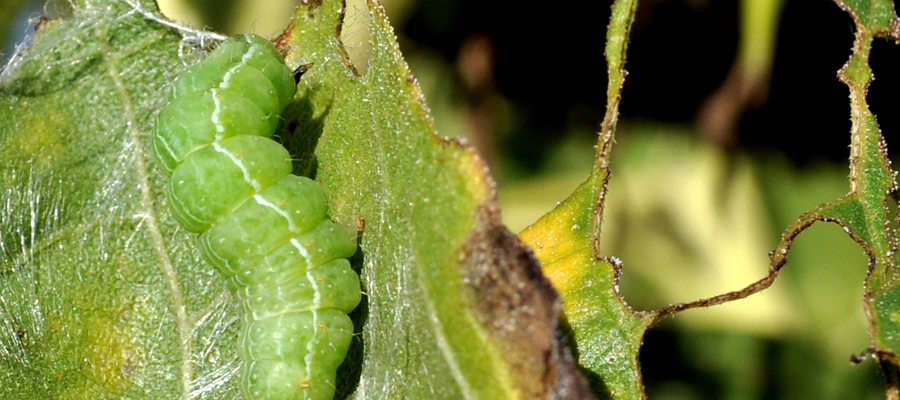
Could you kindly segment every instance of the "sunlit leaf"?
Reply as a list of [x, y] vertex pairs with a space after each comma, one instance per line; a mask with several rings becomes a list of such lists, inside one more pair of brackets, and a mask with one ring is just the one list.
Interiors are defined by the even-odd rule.
[[[31, 48], [6, 69], [0, 85], [0, 205], [0, 388], [12, 398], [237, 398], [236, 311], [220, 276], [200, 259], [192, 235], [179, 228], [170, 215], [163, 189], [166, 179], [152, 161], [149, 140], [156, 112], [167, 99], [168, 85], [176, 74], [202, 55], [197, 50], [214, 43], [218, 36], [181, 29], [182, 37], [154, 12], [155, 4], [97, 0], [78, 4], [70, 18], [44, 22]], [[282, 139], [297, 158], [296, 169], [314, 174], [329, 196], [334, 220], [365, 220], [360, 255], [355, 258], [367, 298], [353, 315], [359, 334], [342, 372], [338, 392], [358, 398], [587, 398], [591, 396], [558, 332], [560, 302], [526, 247], [500, 225], [491, 178], [480, 159], [463, 143], [437, 137], [417, 85], [407, 68], [379, 5], [370, 3], [372, 52], [364, 75], [349, 60], [338, 38], [343, 14], [340, 0], [310, 3], [298, 9], [292, 30], [279, 40], [292, 67], [312, 64], [288, 113]]]

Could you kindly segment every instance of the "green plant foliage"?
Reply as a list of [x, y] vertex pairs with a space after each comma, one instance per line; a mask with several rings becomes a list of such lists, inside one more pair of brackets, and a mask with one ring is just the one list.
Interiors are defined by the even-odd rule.
[[565, 318], [571, 330], [570, 338], [575, 344], [579, 365], [589, 372], [595, 392], [612, 399], [640, 399], [644, 396], [637, 357], [644, 333], [659, 315], [655, 312], [637, 314], [620, 298], [618, 284], [621, 267], [616, 259], [599, 257], [599, 246], [601, 222], [605, 195], [609, 178], [608, 160], [618, 117], [618, 107], [625, 75], [624, 64], [629, 31], [638, 2], [630, 0], [617, 0], [614, 4], [607, 36], [606, 54], [609, 76], [607, 95], [607, 112], [602, 124], [593, 173], [569, 198], [521, 233], [523, 239], [532, 246], [543, 265], [543, 269], [565, 300]]
[[868, 108], [865, 98], [873, 76], [868, 61], [874, 38], [881, 37], [896, 40], [900, 39], [900, 20], [895, 13], [892, 1], [835, 1], [850, 14], [856, 24], [856, 35], [852, 55], [838, 73], [839, 78], [849, 87], [851, 103], [851, 122], [850, 192], [839, 200], [819, 206], [816, 210], [802, 216], [798, 225], [807, 225], [817, 220], [833, 221], [839, 224], [863, 247], [870, 259], [866, 283], [865, 306], [869, 320], [872, 346], [869, 351], [879, 363], [887, 379], [889, 396], [896, 396], [898, 389], [895, 377], [900, 358], [900, 323], [895, 316], [900, 303], [900, 272], [898, 268], [898, 233], [891, 225], [890, 199], [897, 199], [897, 184], [888, 157], [887, 148], [875, 117]]
[[[333, 200], [333, 217], [337, 220], [360, 214], [367, 220], [361, 244], [366, 260], [362, 273], [369, 299], [363, 338], [369, 359], [362, 366], [366, 395], [373, 398], [424, 397], [506, 398], [539, 396], [543, 384], [532, 375], [544, 368], [537, 359], [550, 348], [531, 353], [554, 330], [541, 326], [548, 321], [510, 320], [502, 313], [488, 316], [500, 307], [484, 292], [509, 283], [477, 284], [495, 279], [489, 275], [504, 268], [485, 269], [491, 262], [478, 242], [497, 240], [506, 244], [507, 234], [497, 230], [491, 188], [485, 185], [483, 165], [466, 148], [434, 136], [432, 123], [423, 111], [421, 92], [398, 52], [380, 8], [372, 14], [372, 52], [364, 75], [358, 74], [333, 36], [340, 23], [339, 2], [326, 2], [320, 6], [300, 7], [289, 38], [293, 51], [288, 54], [288, 64], [316, 63], [301, 81], [299, 112], [326, 125], [316, 151], [320, 168], [317, 177]], [[385, 375], [383, 371], [418, 371], [412, 374]], [[501, 328], [501, 332], [478, 327], [484, 323]], [[546, 290], [539, 281], [534, 294]], [[504, 364], [519, 372], [506, 374]], [[524, 323], [521, 330], [512, 327]]]
[[[108, 398], [238, 398], [237, 307], [221, 276], [201, 258], [193, 236], [177, 225], [165, 200], [166, 173], [151, 159], [154, 117], [167, 99], [173, 77], [193, 63], [221, 37], [191, 30], [176, 31], [156, 14], [153, 2], [99, 0], [77, 3], [71, 17], [43, 23], [31, 48], [6, 70], [0, 86], [0, 185], [3, 191], [0, 212], [0, 297], [0, 389], [9, 398]], [[328, 197], [334, 220], [364, 220], [359, 256], [353, 260], [363, 281], [366, 298], [352, 317], [359, 331], [337, 381], [338, 397], [383, 398], [591, 398], [585, 381], [576, 371], [571, 355], [558, 336], [559, 300], [524, 245], [500, 225], [491, 181], [483, 164], [467, 145], [437, 137], [415, 82], [398, 51], [393, 34], [378, 4], [369, 4], [371, 52], [365, 75], [349, 61], [338, 37], [344, 13], [341, 1], [322, 1], [299, 8], [291, 31], [278, 40], [291, 67], [312, 64], [286, 114], [285, 128], [277, 135], [297, 158], [294, 169], [312, 170]]]
[[[625, 346], [609, 337], [609, 329], [632, 327], [635, 316], [646, 318], [646, 323], [625, 336], [634, 341], [654, 320], [665, 315], [697, 307], [706, 307], [744, 298], [771, 286], [787, 259], [790, 247], [797, 235], [818, 221], [837, 222], [864, 248], [870, 259], [866, 285], [865, 305], [872, 329], [872, 347], [869, 351], [879, 363], [887, 379], [889, 398], [897, 398], [898, 354], [896, 350], [900, 343], [900, 324], [895, 312], [900, 306], [900, 273], [897, 268], [898, 238], [890, 222], [889, 197], [897, 198], [897, 187], [887, 154], [886, 146], [874, 117], [866, 105], [865, 96], [872, 78], [868, 58], [873, 37], [880, 36], [896, 40], [900, 37], [900, 24], [891, 1], [851, 2], [836, 2], [852, 15], [858, 27], [853, 54], [838, 76], [850, 89], [852, 117], [850, 193], [834, 202], [824, 204], [805, 214], [787, 228], [772, 256], [768, 275], [743, 289], [689, 303], [675, 304], [650, 313], [634, 314], [622, 302], [616, 307], [599, 307], [601, 299], [618, 298], [618, 290], [595, 291], [592, 295], [596, 309], [616, 310], [600, 318], [609, 328], [590, 331], [573, 322], [573, 335], [579, 349], [592, 346], [632, 349], [631, 358], [636, 358], [637, 346]], [[563, 204], [522, 233], [524, 238], [536, 248], [547, 272], [567, 302], [566, 313], [570, 320], [579, 321], [585, 291], [598, 283], [593, 280], [581, 280], [576, 277], [595, 269], [602, 260], [599, 249], [602, 216], [608, 178], [608, 158], [615, 129], [624, 76], [624, 56], [630, 24], [634, 17], [635, 4], [622, 0], [614, 2], [606, 49], [609, 77], [607, 96], [607, 112], [601, 127], [593, 176]], [[608, 385], [624, 381], [601, 364], [595, 364], [580, 352], [579, 362], [602, 378]], [[617, 287], [618, 266], [608, 261], [594, 277], [606, 276], [601, 284], [603, 288]], [[566, 238], [584, 229], [585, 216], [591, 216], [589, 232], [582, 239]], [[638, 383], [626, 394], [612, 392], [626, 398], [643, 397]], [[585, 252], [580, 261], [560, 260], [578, 251]], [[577, 200], [585, 196], [584, 192], [592, 193], [593, 201]], [[631, 374], [638, 377], [637, 363], [632, 363]]]
[[[853, 54], [838, 75], [850, 90], [852, 123], [850, 193], [803, 214], [785, 230], [770, 259], [768, 275], [740, 290], [647, 312], [634, 312], [619, 295], [619, 260], [600, 256], [601, 228], [610, 174], [609, 165], [625, 78], [625, 56], [637, 0], [614, 0], [604, 53], [608, 64], [607, 110], [600, 128], [593, 171], [571, 197], [522, 233], [534, 252], [501, 225], [492, 180], [484, 164], [464, 142], [437, 137], [415, 77], [409, 72], [381, 6], [371, 1], [361, 12], [367, 22], [354, 27], [363, 57], [350, 56], [341, 39], [345, 11], [340, 0], [305, 1], [296, 11], [291, 28], [274, 42], [290, 68], [310, 65], [281, 120], [264, 123], [291, 154], [293, 173], [314, 176], [324, 191], [333, 221], [364, 221], [358, 255], [350, 260], [363, 285], [363, 302], [351, 315], [356, 330], [347, 359], [338, 371], [337, 398], [583, 398], [640, 399], [645, 397], [637, 356], [648, 328], [667, 314], [738, 300], [768, 288], [782, 270], [795, 237], [818, 221], [837, 222], [869, 257], [863, 306], [869, 323], [870, 355], [886, 377], [888, 398], [900, 398], [900, 275], [895, 213], [897, 186], [882, 135], [865, 99], [873, 74], [867, 62], [874, 38], [900, 39], [900, 25], [891, 0], [834, 0], [857, 24]], [[174, 77], [204, 57], [223, 37], [176, 27], [159, 16], [152, 0], [77, 0], [65, 17], [42, 21], [33, 45], [15, 58], [0, 76], [0, 393], [9, 398], [38, 399], [160, 398], [239, 399], [238, 306], [222, 277], [202, 257], [194, 236], [178, 225], [165, 198], [166, 169], [153, 161], [152, 134], [158, 113], [171, 94]], [[739, 336], [704, 334], [687, 341], [699, 353], [710, 355], [717, 347], [736, 349], [729, 359], [733, 393], [755, 381], [738, 355], [758, 353], [758, 343]], [[784, 356], [786, 370], [827, 370], [808, 358], [819, 355], [790, 350]], [[750, 59], [769, 64], [772, 37], [764, 37]], [[831, 315], [810, 305], [817, 329], [828, 329]], [[775, 14], [780, 2], [768, 1], [757, 12]], [[186, 108], [209, 109], [199, 102]], [[746, 364], [762, 363], [749, 355]]]
[[592, 176], [558, 207], [521, 233], [522, 238], [534, 248], [537, 256], [542, 261], [544, 271], [565, 299], [564, 311], [580, 365], [591, 373], [593, 389], [608, 399], [640, 399], [644, 394], [637, 357], [644, 333], [655, 320], [655, 313], [635, 313], [619, 296], [618, 283], [621, 266], [616, 259], [602, 259], [594, 256], [592, 229], [593, 210], [599, 192], [603, 186], [604, 176]]

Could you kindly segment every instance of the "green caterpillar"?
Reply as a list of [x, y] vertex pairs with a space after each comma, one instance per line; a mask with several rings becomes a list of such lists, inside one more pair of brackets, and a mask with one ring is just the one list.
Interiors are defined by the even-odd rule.
[[249, 400], [333, 399], [336, 370], [345, 357], [353, 334], [353, 325], [347, 314], [357, 306], [361, 298], [359, 280], [346, 258], [356, 253], [356, 230], [327, 220], [326, 198], [320, 187], [308, 178], [291, 175], [290, 155], [284, 147], [271, 139], [284, 109], [297, 91], [294, 76], [270, 42], [258, 36], [246, 35], [227, 39], [208, 58], [192, 67], [175, 80], [170, 101], [160, 112], [153, 141], [156, 163], [172, 178], [168, 186], [169, 205], [176, 219], [185, 229], [199, 234], [198, 242], [205, 259], [223, 274], [232, 293], [241, 305], [242, 328], [239, 340], [243, 396]]

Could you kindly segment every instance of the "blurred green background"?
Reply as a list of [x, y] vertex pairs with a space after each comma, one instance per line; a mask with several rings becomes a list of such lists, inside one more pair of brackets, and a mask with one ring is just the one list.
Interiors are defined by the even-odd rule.
[[[634, 309], [650, 309], [737, 289], [765, 275], [768, 256], [784, 228], [804, 211], [846, 193], [849, 121], [847, 90], [835, 75], [848, 56], [853, 36], [851, 18], [827, 0], [645, 0], [639, 6], [628, 54], [628, 67], [602, 241], [603, 252], [624, 260], [623, 292]], [[518, 232], [563, 199], [590, 173], [597, 127], [604, 111], [606, 78], [602, 54], [611, 1], [577, 1], [540, 6], [511, 1], [443, 0], [382, 0], [408, 62], [420, 81], [441, 135], [467, 137], [489, 164], [498, 183], [505, 223]], [[862, 303], [866, 259], [861, 251], [837, 226], [822, 224], [807, 231], [795, 242], [788, 265], [771, 289], [738, 303], [680, 314], [647, 333], [641, 356], [647, 394], [650, 399], [883, 399], [882, 381], [872, 360], [853, 366], [848, 359], [869, 347]], [[165, 13], [172, 19], [226, 33], [251, 32], [274, 37], [289, 20], [296, 0], [159, 0]], [[877, 41], [870, 61], [877, 78], [868, 97], [890, 144], [900, 122], [893, 93], [900, 88], [899, 57], [896, 47]], [[0, 4], [0, 59], [8, 59], [43, 9], [56, 16], [65, 12], [65, 0], [44, 7], [44, 1], [2, 0]], [[363, 3], [351, 0], [343, 40], [359, 66], [365, 64], [365, 19], [353, 19]]]

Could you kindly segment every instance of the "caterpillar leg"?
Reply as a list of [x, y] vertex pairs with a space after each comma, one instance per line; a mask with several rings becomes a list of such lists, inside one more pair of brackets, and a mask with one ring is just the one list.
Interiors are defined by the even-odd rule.
[[290, 313], [251, 322], [246, 325], [241, 337], [242, 359], [249, 360], [242, 370], [242, 389], [246, 398], [257, 400], [295, 400], [304, 399], [313, 400], [332, 399], [334, 394], [336, 371], [347, 352], [353, 335], [353, 325], [348, 316], [340, 310], [324, 309], [313, 311]]

